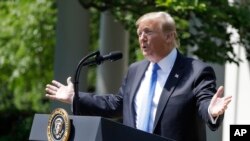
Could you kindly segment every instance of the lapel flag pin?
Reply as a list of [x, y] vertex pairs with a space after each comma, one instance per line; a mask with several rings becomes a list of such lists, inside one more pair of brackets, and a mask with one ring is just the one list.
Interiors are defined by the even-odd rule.
[[175, 78], [178, 78], [180, 76], [177, 74], [175, 74]]

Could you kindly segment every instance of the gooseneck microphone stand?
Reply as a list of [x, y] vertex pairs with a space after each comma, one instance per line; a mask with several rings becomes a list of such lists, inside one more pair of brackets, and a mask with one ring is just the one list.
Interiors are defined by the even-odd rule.
[[[73, 103], [73, 113], [74, 115], [78, 115], [80, 114], [78, 108], [79, 94], [78, 89], [79, 77], [81, 69], [83, 66], [92, 65], [96, 64], [99, 65], [103, 62], [108, 60], [112, 62], [118, 60], [122, 58], [122, 53], [120, 52], [112, 52], [107, 55], [101, 56], [99, 50], [88, 55], [81, 60], [80, 61], [77, 67], [74, 78], [74, 91], [75, 93]], [[92, 56], [92, 59], [88, 59], [91, 58]]]
[[[98, 51], [94, 52], [88, 55], [81, 60], [80, 61], [77, 67], [74, 78], [74, 91], [75, 93], [73, 103], [73, 113], [74, 115], [78, 115], [80, 114], [78, 108], [79, 95], [78, 88], [79, 80], [80, 72], [82, 67], [85, 66], [93, 64], [100, 64], [101, 62], [99, 58], [100, 57], [100, 53], [101, 52]], [[89, 61], [87, 61], [87, 60], [92, 57], [93, 57], [95, 58]]]

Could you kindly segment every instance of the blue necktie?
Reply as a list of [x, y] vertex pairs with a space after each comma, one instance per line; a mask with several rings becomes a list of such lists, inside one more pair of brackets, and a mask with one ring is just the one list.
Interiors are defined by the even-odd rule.
[[157, 70], [160, 68], [157, 63], [155, 64], [154, 64], [151, 77], [150, 87], [148, 95], [146, 95], [143, 102], [141, 106], [145, 107], [143, 109], [142, 107], [141, 115], [138, 115], [138, 128], [144, 131], [152, 133], [153, 123], [152, 117], [153, 118], [151, 113], [152, 107], [153, 98], [155, 91], [156, 84], [157, 80]]

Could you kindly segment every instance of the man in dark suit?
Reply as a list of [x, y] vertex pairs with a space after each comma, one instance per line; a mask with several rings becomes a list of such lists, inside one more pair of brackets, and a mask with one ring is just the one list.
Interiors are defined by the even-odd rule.
[[[177, 38], [175, 23], [172, 17], [167, 12], [152, 12], [144, 15], [138, 19], [136, 23], [138, 38], [141, 50], [146, 59], [132, 64], [129, 68], [117, 95], [112, 94], [102, 95], [91, 94], [80, 92], [79, 110], [82, 115], [97, 115], [106, 117], [123, 116], [123, 123], [128, 126], [132, 127], [179, 141], [206, 141], [205, 123], [209, 126], [212, 131], [216, 130], [220, 125], [222, 121], [224, 112], [231, 100], [231, 96], [225, 97], [220, 97], [223, 93], [223, 86], [216, 91], [216, 79], [215, 74], [212, 68], [201, 61], [185, 57], [179, 53], [177, 47], [179, 46]], [[67, 80], [68, 85], [64, 85], [59, 82], [54, 80], [46, 86], [47, 97], [51, 99], [57, 100], [71, 104], [73, 103], [74, 89], [70, 77]]]

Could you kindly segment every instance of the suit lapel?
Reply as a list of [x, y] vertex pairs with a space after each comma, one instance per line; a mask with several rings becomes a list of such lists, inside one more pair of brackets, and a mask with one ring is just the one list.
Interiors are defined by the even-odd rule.
[[146, 61], [145, 59], [145, 61], [139, 64], [136, 68], [136, 70], [132, 76], [132, 77], [136, 77], [132, 80], [134, 80], [133, 84], [131, 86], [131, 93], [129, 101], [129, 105], [131, 106], [130, 108], [132, 112], [132, 116], [134, 117], [132, 117], [134, 122], [133, 123], [134, 127], [136, 127], [135, 122], [135, 114], [134, 99], [137, 91], [140, 85], [139, 85], [142, 79], [149, 64], [149, 61]]
[[164, 109], [167, 104], [169, 99], [177, 85], [178, 82], [181, 78], [184, 72], [184, 64], [185, 64], [183, 60], [183, 56], [178, 52], [176, 60], [173, 67], [165, 84], [159, 101], [156, 114], [154, 124], [154, 128], [153, 128], [154, 130], [156, 126], [159, 121], [160, 118]]

